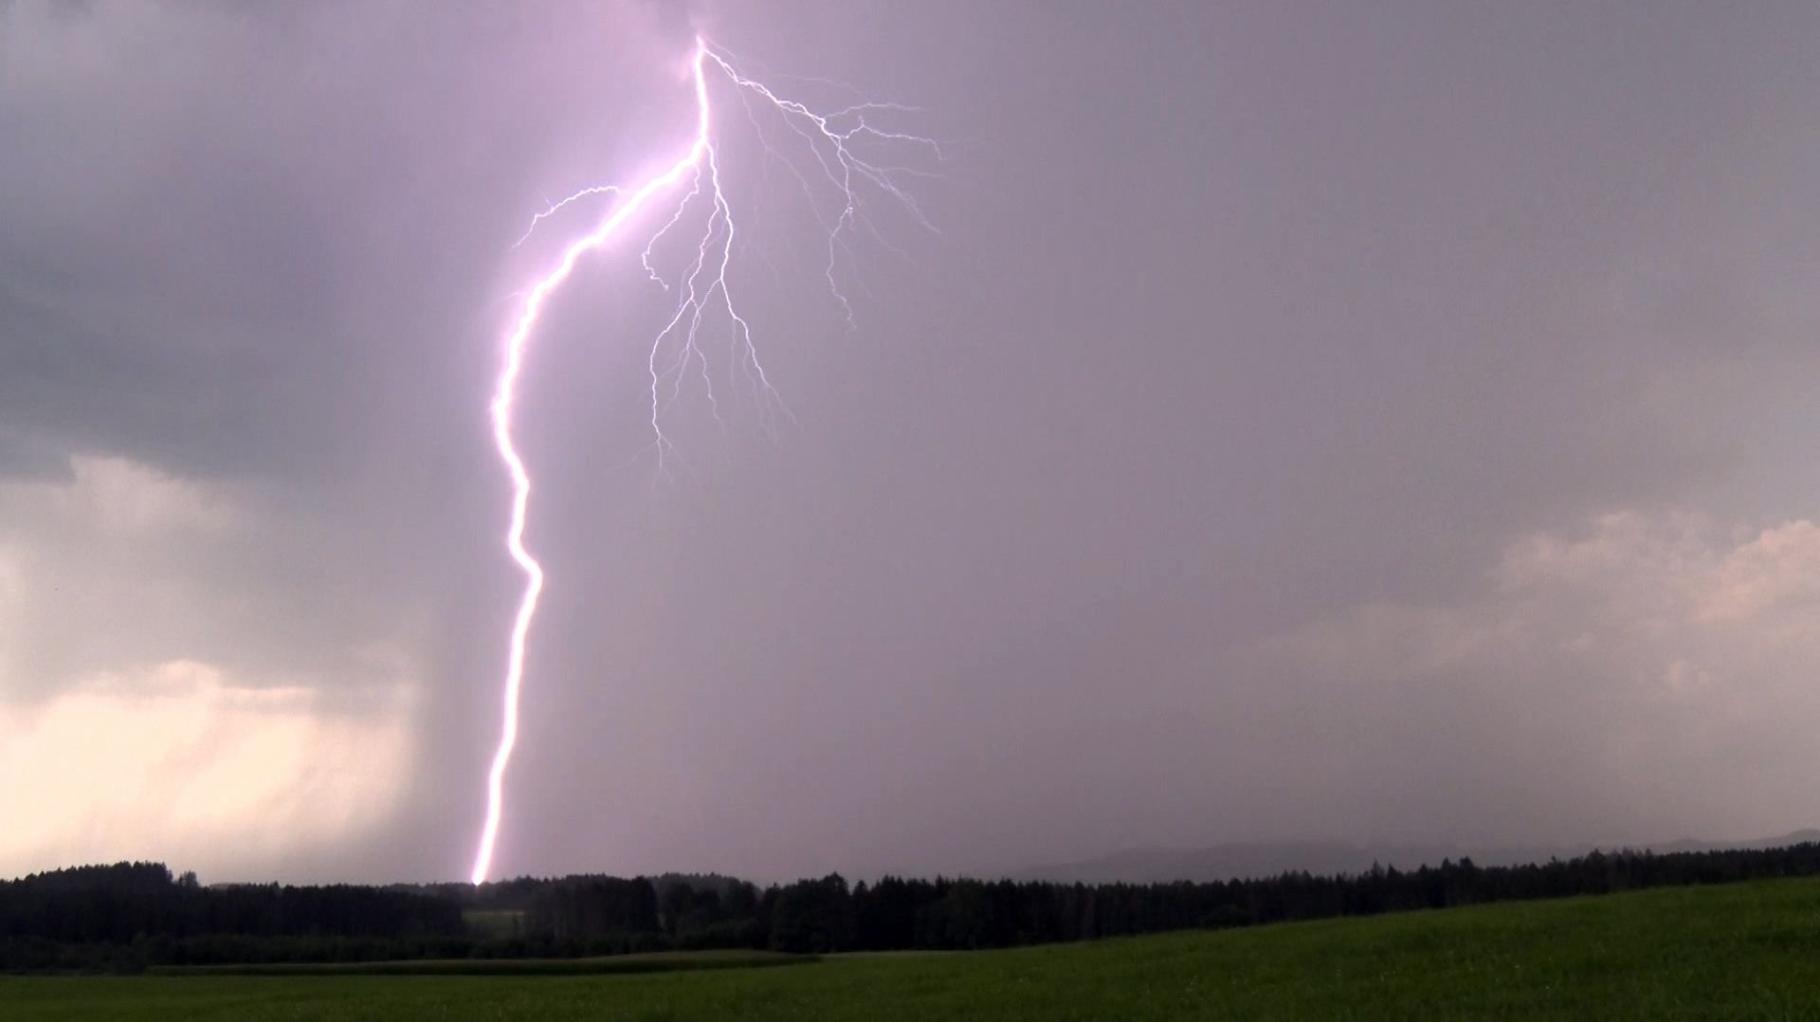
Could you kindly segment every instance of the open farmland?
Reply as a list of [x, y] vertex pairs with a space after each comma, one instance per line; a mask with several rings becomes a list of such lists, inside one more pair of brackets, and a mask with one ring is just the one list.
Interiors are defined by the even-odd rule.
[[619, 975], [379, 975], [20, 977], [0, 979], [7, 1019], [275, 1020], [280, 1019], [677, 1019], [1176, 1018], [1350, 1017], [1820, 1018], [1820, 881], [1802, 879], [1510, 904], [971, 953], [843, 955], [786, 968], [728, 968]]

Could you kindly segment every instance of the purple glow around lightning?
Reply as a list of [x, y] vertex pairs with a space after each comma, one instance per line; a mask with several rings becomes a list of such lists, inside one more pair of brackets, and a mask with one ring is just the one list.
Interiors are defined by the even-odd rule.
[[[935, 230], [909, 194], [894, 181], [896, 175], [922, 173], [914, 168], [876, 164], [856, 153], [856, 143], [916, 147], [939, 161], [942, 153], [934, 141], [873, 126], [867, 116], [911, 109], [891, 103], [859, 103], [821, 114], [737, 72], [726, 54], [697, 36], [689, 66], [696, 105], [696, 131], [687, 149], [659, 173], [633, 186], [597, 185], [579, 190], [534, 215], [520, 245], [545, 221], [590, 198], [612, 202], [593, 229], [568, 242], [553, 266], [523, 291], [522, 305], [508, 332], [490, 407], [494, 444], [512, 482], [513, 494], [505, 546], [526, 580], [510, 633], [500, 736], [487, 778], [486, 813], [470, 876], [476, 885], [488, 878], [504, 811], [505, 777], [517, 739], [527, 642], [544, 583], [545, 569], [524, 543], [532, 476], [513, 439], [513, 415], [526, 352], [548, 300], [572, 275], [583, 257], [619, 239], [639, 213], [662, 197], [680, 191], [670, 216], [648, 236], [639, 261], [652, 280], [679, 295], [674, 313], [652, 340], [649, 357], [652, 445], [661, 471], [670, 444], [661, 427], [662, 411], [679, 394], [691, 364], [698, 364], [711, 410], [720, 417], [706, 355], [698, 343], [705, 318], [713, 311], [724, 315], [734, 338], [734, 356], [743, 376], [767, 407], [782, 407], [759, 359], [749, 323], [737, 308], [727, 280], [734, 253], [734, 213], [722, 187], [720, 158], [716, 148], [708, 76], [717, 72], [734, 86], [770, 157], [788, 167], [827, 232], [827, 261], [824, 274], [833, 297], [851, 324], [853, 308], [837, 282], [836, 263], [849, 234], [861, 226], [879, 237], [861, 210], [860, 194], [868, 187], [898, 203], [922, 227]], [[653, 248], [704, 195], [709, 203], [708, 218], [693, 254], [674, 285], [653, 264]], [[807, 173], [765, 139], [759, 116], [768, 106], [812, 159]], [[820, 209], [828, 194], [840, 208], [831, 219]]]

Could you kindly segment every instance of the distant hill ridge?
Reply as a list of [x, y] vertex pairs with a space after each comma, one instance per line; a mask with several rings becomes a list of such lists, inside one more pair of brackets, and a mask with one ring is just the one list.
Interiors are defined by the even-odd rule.
[[1090, 859], [1027, 868], [1011, 874], [1018, 879], [1070, 883], [1163, 883], [1180, 880], [1206, 882], [1269, 877], [1292, 871], [1321, 875], [1361, 872], [1376, 864], [1405, 870], [1469, 857], [1480, 866], [1511, 865], [1579, 857], [1597, 849], [1611, 851], [1621, 847], [1662, 853], [1766, 849], [1820, 841], [1820, 829], [1809, 828], [1774, 837], [1734, 842], [1715, 842], [1684, 838], [1666, 842], [1494, 847], [1475, 847], [1440, 844], [1368, 845], [1331, 840], [1226, 843], [1198, 848], [1133, 848]]

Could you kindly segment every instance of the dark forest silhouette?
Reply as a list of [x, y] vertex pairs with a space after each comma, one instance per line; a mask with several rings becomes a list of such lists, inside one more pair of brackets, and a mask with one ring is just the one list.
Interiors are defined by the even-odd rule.
[[1687, 885], [1820, 874], [1820, 842], [1779, 848], [1667, 853], [1620, 851], [1527, 865], [1478, 867], [1469, 858], [1406, 871], [1379, 867], [1353, 875], [1315, 876], [1303, 873], [1213, 883], [1087, 884], [889, 877], [851, 885], [838, 874], [763, 889], [727, 876], [674, 874], [630, 879], [593, 875], [469, 884], [367, 886], [201, 885], [193, 873], [179, 877], [157, 862], [68, 868], [0, 883], [0, 969], [17, 971], [88, 970], [132, 972], [154, 965], [362, 961], [420, 958], [574, 957], [672, 949], [757, 948], [791, 952], [910, 949], [978, 949], [1196, 928], [1211, 928]]

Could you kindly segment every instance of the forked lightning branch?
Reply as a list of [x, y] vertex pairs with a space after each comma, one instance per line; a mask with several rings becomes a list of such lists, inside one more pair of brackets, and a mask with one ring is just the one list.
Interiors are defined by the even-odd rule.
[[[490, 409], [494, 443], [512, 483], [512, 499], [505, 546], [526, 580], [511, 627], [503, 688], [500, 736], [487, 777], [485, 817], [470, 875], [476, 885], [487, 880], [504, 814], [506, 775], [518, 737], [528, 641], [545, 580], [545, 568], [526, 543], [526, 520], [533, 487], [531, 471], [514, 441], [514, 421], [520, 409], [519, 381], [546, 306], [587, 257], [598, 252], [616, 259], [610, 268], [623, 271], [631, 261], [636, 230], [645, 232], [637, 257], [641, 271], [676, 297], [673, 311], [649, 341], [648, 356], [651, 442], [660, 467], [671, 446], [662, 426], [663, 413], [688, 380], [700, 380], [715, 416], [719, 414], [702, 330], [720, 323], [733, 335], [733, 371], [774, 407], [779, 400], [762, 363], [752, 325], [741, 312], [732, 282], [738, 226], [722, 177], [729, 172], [717, 143], [716, 94], [736, 101], [748, 116], [769, 157], [780, 160], [803, 191], [826, 236], [826, 264], [818, 269], [850, 324], [854, 309], [837, 281], [839, 258], [859, 231], [879, 237], [866, 215], [866, 201], [892, 201], [924, 228], [934, 229], [900, 179], [921, 170], [886, 162], [894, 150], [914, 149], [919, 157], [942, 158], [936, 141], [884, 127], [888, 118], [911, 110], [898, 104], [863, 102], [823, 111], [784, 96], [737, 70], [727, 53], [697, 37], [689, 62], [696, 127], [688, 147], [648, 179], [627, 184], [595, 185], [580, 190], [535, 215], [526, 236], [578, 203], [605, 203], [592, 228], [566, 242], [554, 264], [522, 291], [522, 303], [507, 334]], [[676, 268], [657, 265], [657, 243], [706, 206], [699, 237]]]

